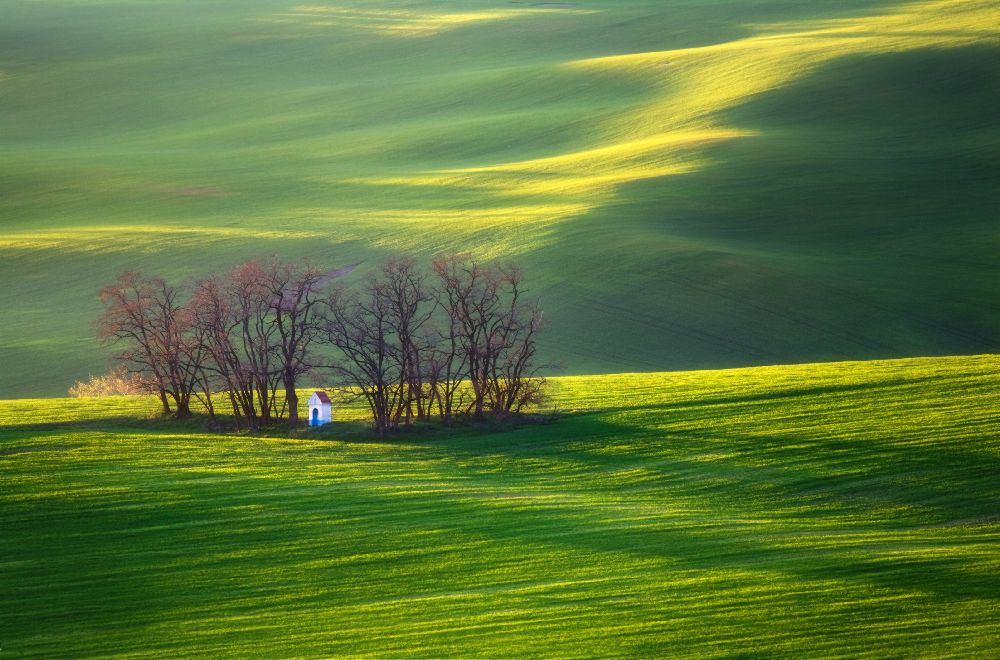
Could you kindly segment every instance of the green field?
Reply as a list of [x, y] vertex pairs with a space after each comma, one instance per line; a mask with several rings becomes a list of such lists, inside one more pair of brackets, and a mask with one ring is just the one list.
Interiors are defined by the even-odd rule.
[[97, 288], [126, 268], [139, 268], [182, 281], [259, 256], [307, 257], [329, 267], [364, 260], [362, 271], [392, 253], [430, 255], [455, 250], [521, 262], [546, 310], [545, 356], [575, 374], [994, 352], [999, 331], [1000, 205], [1000, 6], [993, 0], [941, 0], [908, 4], [881, 0], [625, 0], [560, 3], [394, 0], [316, 4], [261, 0], [166, 1], [3, 0], [0, 17], [0, 397], [60, 396], [73, 381], [107, 368], [92, 338]]
[[[1000, 350], [1000, 6], [996, 0], [583, 0], [563, 3], [441, 0], [0, 0], [0, 586], [0, 653], [4, 656], [375, 656], [380, 657], [991, 656], [1000, 638]], [[423, 261], [451, 251], [519, 263], [546, 315], [541, 357], [570, 375], [552, 380], [559, 421], [509, 430], [425, 427], [376, 442], [359, 406], [338, 407], [331, 427], [248, 435], [210, 433], [204, 419], [182, 422], [160, 418], [153, 398], [48, 399], [108, 365], [94, 338], [98, 289], [127, 268], [186, 282], [256, 257], [304, 258], [329, 268], [360, 262], [358, 278], [391, 254], [410, 253]]]
[[356, 410], [338, 411], [334, 428], [295, 438], [218, 436], [147, 418], [156, 402], [127, 399], [0, 401], [0, 646], [8, 657], [118, 655], [577, 657], [688, 655], [962, 657], [995, 655], [1000, 627], [1000, 355], [660, 374], [558, 379], [555, 397], [567, 416], [556, 424], [485, 435], [462, 431], [405, 435], [382, 444], [357, 436]]

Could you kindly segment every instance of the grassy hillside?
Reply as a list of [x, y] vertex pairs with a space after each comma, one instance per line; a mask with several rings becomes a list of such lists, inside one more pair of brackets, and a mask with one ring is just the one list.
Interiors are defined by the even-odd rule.
[[364, 260], [367, 267], [389, 253], [463, 250], [522, 262], [548, 310], [547, 355], [578, 373], [992, 351], [1000, 328], [995, 286], [1000, 270], [996, 214], [1000, 198], [1000, 131], [995, 110], [1000, 100], [1000, 8], [991, 0], [809, 2], [781, 0], [627, 0], [556, 3], [402, 0], [301, 4], [271, 0], [64, 2], [60, 0], [5, 0], [0, 7], [0, 340], [0, 396], [58, 395], [75, 379], [106, 366], [91, 340], [97, 288], [128, 266], [186, 279], [261, 255], [305, 256], [330, 266]]
[[1000, 418], [1000, 357], [985, 356], [684, 373], [569, 378], [558, 381], [560, 405], [572, 414], [556, 424], [491, 435], [419, 436], [383, 443], [338, 440], [349, 421], [318, 436], [294, 439], [213, 436], [142, 419], [153, 403], [126, 399], [0, 402], [0, 561], [2, 644], [5, 655], [89, 656], [98, 654], [476, 656], [843, 655], [858, 657], [991, 655], [1000, 631]]

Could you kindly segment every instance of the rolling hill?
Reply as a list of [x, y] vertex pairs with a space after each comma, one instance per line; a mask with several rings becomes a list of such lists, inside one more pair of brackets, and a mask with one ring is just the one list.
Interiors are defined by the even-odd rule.
[[796, 2], [785, 0], [628, 0], [552, 3], [404, 0], [299, 4], [269, 0], [182, 2], [6, 0], [0, 11], [0, 397], [60, 395], [73, 380], [106, 368], [89, 325], [99, 309], [95, 290], [128, 267], [187, 281], [250, 258], [275, 254], [337, 265], [363, 260], [367, 268], [389, 254], [463, 251], [522, 264], [547, 312], [546, 357], [579, 374], [994, 351], [999, 330], [1000, 208], [1000, 8], [990, 0]]
[[13, 657], [139, 655], [204, 656], [634, 657], [763, 655], [769, 657], [991, 656], [996, 647], [1000, 590], [1000, 358], [996, 355], [557, 379], [556, 398], [567, 415], [555, 424], [489, 434], [462, 431], [409, 434], [384, 443], [353, 434], [352, 411], [338, 408], [334, 428], [282, 438], [223, 436], [148, 417], [156, 401], [137, 399], [0, 401], [0, 569], [3, 652]]

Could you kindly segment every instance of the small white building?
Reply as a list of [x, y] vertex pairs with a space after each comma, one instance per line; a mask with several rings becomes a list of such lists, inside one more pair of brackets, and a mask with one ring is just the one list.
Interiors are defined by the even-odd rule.
[[311, 396], [308, 402], [309, 418], [309, 426], [320, 426], [332, 422], [332, 407], [331, 400], [325, 392], [319, 391], [315, 391]]

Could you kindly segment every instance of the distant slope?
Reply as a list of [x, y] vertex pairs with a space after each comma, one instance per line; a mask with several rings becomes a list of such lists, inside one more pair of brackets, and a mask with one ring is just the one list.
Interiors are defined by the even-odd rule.
[[523, 657], [696, 656], [989, 656], [1000, 633], [1000, 356], [769, 367], [726, 371], [569, 378], [557, 381], [559, 406], [574, 413], [555, 424], [493, 435], [407, 436], [388, 442], [338, 442], [343, 426], [335, 426], [325, 438], [281, 439], [216, 436], [141, 420], [149, 406], [125, 399], [0, 402], [0, 579], [7, 593], [0, 602], [5, 654], [60, 656], [121, 655]]
[[126, 267], [189, 279], [258, 255], [306, 256], [332, 266], [407, 252], [423, 256], [458, 250], [521, 262], [547, 310], [546, 356], [576, 373], [992, 351], [1000, 334], [998, 210], [1000, 206], [1000, 8], [989, 0], [940, 0], [922, 3], [868, 2], [661, 2], [630, 0], [529, 5], [466, 0], [292, 5], [271, 0], [184, 3], [8, 1], [0, 9], [0, 279], [0, 396], [58, 395], [74, 380], [106, 367], [91, 335], [98, 287]]

